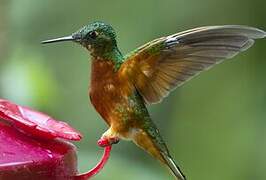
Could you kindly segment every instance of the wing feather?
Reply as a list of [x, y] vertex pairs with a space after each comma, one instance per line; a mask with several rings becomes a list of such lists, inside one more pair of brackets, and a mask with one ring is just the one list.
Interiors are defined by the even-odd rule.
[[251, 27], [232, 25], [227, 25], [225, 26], [210, 26], [193, 29], [154, 40], [142, 46], [128, 55], [125, 62], [121, 67], [119, 71], [120, 75], [128, 78], [128, 79], [140, 93], [147, 104], [156, 103], [160, 101], [169, 94], [169, 92], [203, 71], [221, 62], [225, 59], [232, 58], [240, 52], [244, 51], [253, 45], [255, 39], [264, 38], [266, 34], [264, 31]]

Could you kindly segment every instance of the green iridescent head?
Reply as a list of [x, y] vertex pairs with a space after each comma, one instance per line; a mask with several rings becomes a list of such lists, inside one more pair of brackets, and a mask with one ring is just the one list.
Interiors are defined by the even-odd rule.
[[44, 44], [49, 43], [50, 43], [66, 41], [70, 41], [75, 42], [80, 44], [87, 49], [94, 55], [100, 56], [105, 54], [111, 51], [115, 48], [117, 47], [116, 40], [116, 35], [114, 29], [108, 24], [101, 22], [95, 22], [87, 25], [83, 27], [79, 30], [75, 32], [71, 35], [60, 38], [53, 39], [41, 42]]

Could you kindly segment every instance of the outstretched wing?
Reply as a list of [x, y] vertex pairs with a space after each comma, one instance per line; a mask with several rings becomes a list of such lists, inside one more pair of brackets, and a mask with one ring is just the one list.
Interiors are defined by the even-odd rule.
[[266, 37], [266, 32], [255, 28], [235, 25], [227, 25], [223, 26], [210, 26], [193, 29], [157, 39], [146, 44], [126, 56], [126, 61], [124, 62], [119, 70], [120, 75], [130, 81], [139, 92], [145, 100], [147, 104], [156, 103], [160, 101], [169, 94], [169, 92], [201, 72], [226, 59], [231, 58], [240, 52], [245, 50], [252, 46], [254, 39], [262, 38]]

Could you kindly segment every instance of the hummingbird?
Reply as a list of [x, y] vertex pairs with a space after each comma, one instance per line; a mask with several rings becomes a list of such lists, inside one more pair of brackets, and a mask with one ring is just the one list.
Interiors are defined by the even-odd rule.
[[57, 42], [70, 41], [77, 43], [87, 49], [91, 56], [91, 78], [89, 92], [90, 101], [97, 111], [105, 121], [109, 127], [107, 131], [103, 134], [99, 142], [100, 145], [105, 146], [117, 143], [121, 140], [130, 140], [168, 167], [177, 180], [186, 180], [185, 176], [177, 164], [172, 157], [165, 142], [147, 110], [147, 106], [153, 104], [161, 102], [170, 92], [192, 78], [226, 59], [232, 58], [239, 53], [246, 50], [253, 45], [255, 39], [266, 38], [266, 33], [262, 30], [252, 27], [237, 25], [207, 26], [192, 29], [182, 32], [158, 38], [149, 42], [127, 54], [123, 55], [119, 49], [117, 44], [115, 31], [110, 24], [98, 21], [89, 24], [83, 27], [69, 36], [43, 41], [41, 42], [44, 44]]

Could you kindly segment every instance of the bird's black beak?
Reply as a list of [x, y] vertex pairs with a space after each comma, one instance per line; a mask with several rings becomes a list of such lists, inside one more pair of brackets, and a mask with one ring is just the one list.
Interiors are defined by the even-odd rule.
[[70, 41], [75, 41], [75, 43], [78, 39], [73, 37], [73, 35], [69, 35], [71, 36], [67, 36], [59, 38], [58, 38], [47, 40], [40, 42], [43, 44], [53, 43], [57, 42]]

